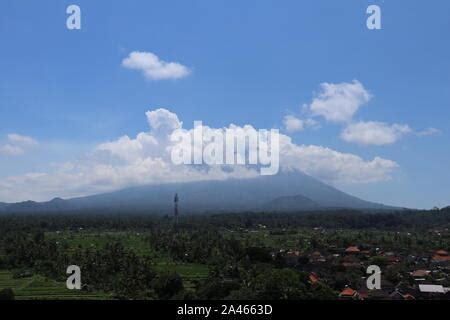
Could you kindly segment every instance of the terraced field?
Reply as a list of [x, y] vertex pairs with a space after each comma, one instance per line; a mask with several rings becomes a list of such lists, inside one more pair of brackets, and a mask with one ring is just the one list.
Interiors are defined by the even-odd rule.
[[111, 299], [110, 295], [99, 293], [93, 293], [74, 290], [68, 290], [65, 285], [65, 283], [53, 281], [40, 276], [35, 276], [23, 278], [14, 278], [12, 273], [10, 271], [0, 270], [0, 289], [9, 288], [13, 289], [17, 300], [30, 300], [37, 299], [41, 300], [84, 299], [82, 300], [91, 299]]

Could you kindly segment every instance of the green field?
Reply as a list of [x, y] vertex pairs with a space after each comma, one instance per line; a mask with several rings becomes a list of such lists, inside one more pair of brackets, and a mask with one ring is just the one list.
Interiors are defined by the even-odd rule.
[[75, 290], [67, 290], [65, 283], [53, 281], [40, 276], [34, 276], [22, 278], [14, 278], [13, 273], [5, 270], [0, 270], [0, 289], [9, 288], [13, 289], [15, 294], [15, 298], [19, 300], [31, 300], [35, 299], [44, 300], [83, 299], [111, 299], [111, 296], [101, 293], [94, 293]]

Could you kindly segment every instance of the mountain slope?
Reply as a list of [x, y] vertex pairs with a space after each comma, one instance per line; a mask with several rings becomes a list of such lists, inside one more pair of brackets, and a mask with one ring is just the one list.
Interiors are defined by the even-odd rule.
[[8, 206], [10, 205], [6, 203], [1, 203], [0, 201], [0, 212], [5, 211]]
[[321, 208], [319, 204], [308, 198], [301, 195], [294, 196], [290, 196], [280, 197], [270, 201], [263, 206], [263, 209], [269, 211], [283, 212], [301, 210], [313, 210]]
[[71, 209], [69, 201], [60, 198], [56, 198], [47, 202], [43, 202], [27, 201], [9, 204], [0, 204], [0, 211], [15, 212], [32, 212], [55, 211], [65, 211]]

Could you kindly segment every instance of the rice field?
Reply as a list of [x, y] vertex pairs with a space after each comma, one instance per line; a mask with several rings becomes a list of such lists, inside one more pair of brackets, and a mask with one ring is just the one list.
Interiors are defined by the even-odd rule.
[[95, 293], [76, 290], [71, 290], [67, 289], [65, 283], [54, 281], [38, 275], [22, 278], [14, 278], [12, 273], [10, 271], [0, 270], [0, 290], [7, 288], [10, 288], [14, 290], [16, 300], [74, 300], [111, 299], [111, 296], [101, 293]]

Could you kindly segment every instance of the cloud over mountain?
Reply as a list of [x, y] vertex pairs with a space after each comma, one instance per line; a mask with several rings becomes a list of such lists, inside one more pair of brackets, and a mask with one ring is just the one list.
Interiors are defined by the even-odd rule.
[[[177, 115], [166, 109], [161, 108], [145, 113], [150, 126], [149, 131], [138, 133], [134, 138], [126, 135], [114, 140], [98, 144], [92, 152], [79, 159], [57, 165], [54, 170], [47, 172], [32, 172], [22, 175], [6, 177], [0, 180], [0, 200], [5, 201], [18, 201], [27, 199], [38, 200], [47, 200], [56, 196], [63, 197], [73, 197], [111, 191], [131, 186], [171, 182], [182, 182], [208, 180], [224, 180], [230, 178], [244, 179], [259, 176], [258, 167], [245, 165], [173, 165], [170, 156], [174, 144], [170, 139], [171, 132], [184, 126]], [[391, 179], [392, 172], [398, 167], [396, 162], [378, 157], [368, 160], [353, 154], [340, 152], [326, 147], [314, 145], [298, 145], [287, 135], [280, 134], [280, 166], [282, 171], [296, 170], [304, 172], [334, 185], [367, 183]], [[229, 125], [234, 130], [241, 129], [246, 130], [253, 127], [249, 125], [241, 127], [234, 125]], [[218, 130], [204, 125], [204, 130]], [[193, 129], [182, 129], [192, 133]]]

